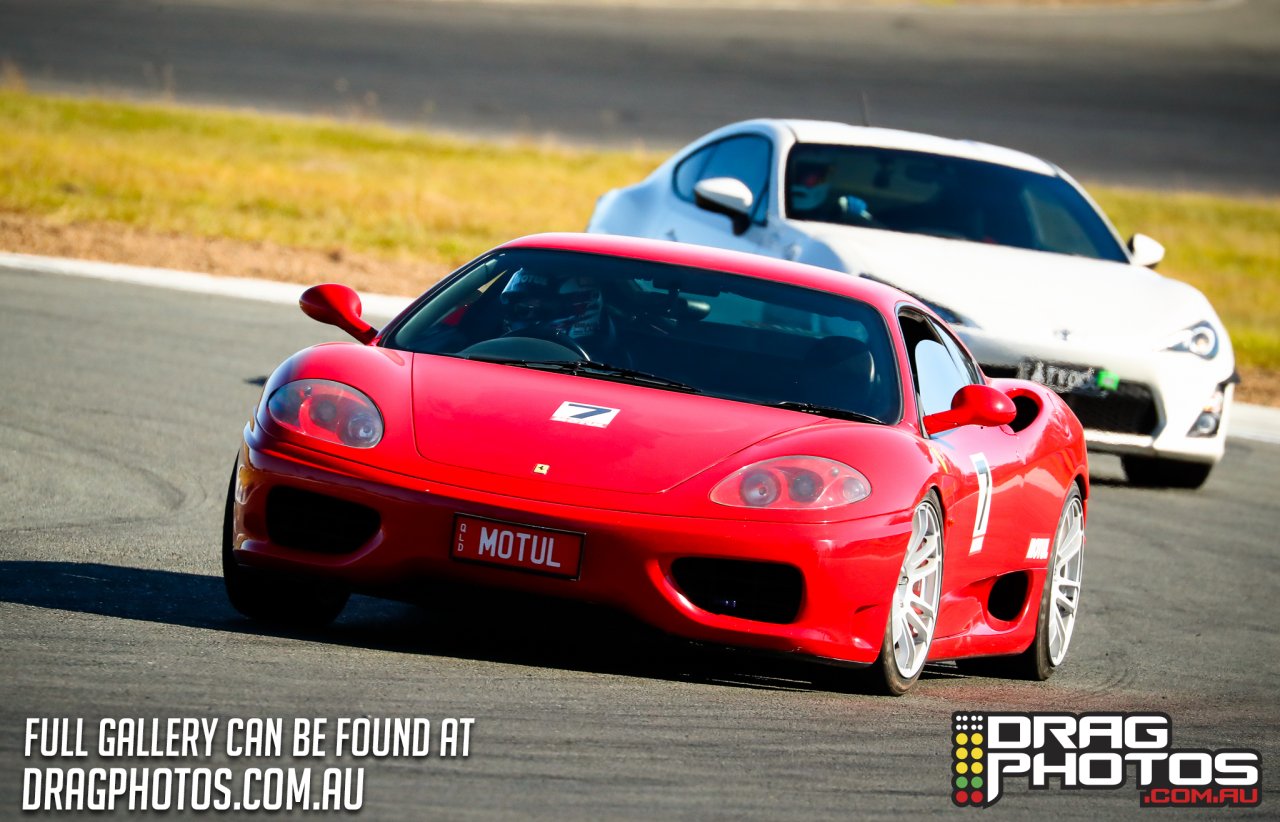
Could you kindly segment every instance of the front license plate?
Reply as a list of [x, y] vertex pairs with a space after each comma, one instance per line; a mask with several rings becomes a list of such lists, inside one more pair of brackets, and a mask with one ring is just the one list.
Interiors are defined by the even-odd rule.
[[460, 561], [475, 562], [576, 580], [579, 574], [583, 541], [582, 534], [497, 521], [461, 515], [455, 516], [455, 527], [452, 557]]
[[1096, 391], [1099, 387], [1098, 370], [1092, 367], [1049, 363], [1038, 360], [1023, 360], [1019, 366], [1018, 378], [1033, 381], [1044, 385], [1060, 393], [1068, 393], [1078, 391]]

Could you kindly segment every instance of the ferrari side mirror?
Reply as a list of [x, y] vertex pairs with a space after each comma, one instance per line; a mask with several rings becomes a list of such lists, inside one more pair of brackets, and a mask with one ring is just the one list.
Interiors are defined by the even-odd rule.
[[1134, 265], [1155, 268], [1163, 259], [1166, 252], [1163, 245], [1149, 236], [1136, 232], [1130, 239], [1128, 245], [1131, 255], [1131, 259]]
[[1016, 408], [1012, 400], [1002, 392], [988, 385], [966, 385], [959, 389], [953, 397], [950, 410], [927, 415], [923, 420], [926, 433], [931, 435], [965, 425], [998, 426], [1012, 422], [1016, 416]]
[[363, 344], [369, 344], [377, 335], [378, 331], [361, 318], [362, 308], [361, 302], [356, 292], [348, 286], [330, 283], [311, 287], [304, 291], [299, 300], [300, 307], [306, 315], [320, 322], [336, 326], [349, 334]]
[[694, 187], [695, 203], [702, 209], [727, 216], [731, 219], [735, 236], [744, 233], [750, 225], [750, 212], [754, 203], [754, 197], [747, 185], [738, 179], [727, 177], [718, 177], [700, 180]]

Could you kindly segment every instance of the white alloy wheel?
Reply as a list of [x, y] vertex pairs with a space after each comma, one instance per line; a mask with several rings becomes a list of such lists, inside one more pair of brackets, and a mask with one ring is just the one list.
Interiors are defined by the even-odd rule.
[[1054, 566], [1048, 583], [1051, 587], [1049, 607], [1049, 659], [1054, 668], [1061, 664], [1068, 651], [1077, 616], [1081, 588], [1084, 535], [1082, 503], [1078, 495], [1070, 498], [1061, 518], [1056, 536], [1056, 546]]
[[889, 638], [893, 641], [893, 659], [897, 675], [908, 682], [918, 676], [925, 663], [936, 626], [942, 578], [943, 542], [939, 514], [932, 498], [925, 498], [913, 512], [912, 531], [895, 590], [891, 609]]

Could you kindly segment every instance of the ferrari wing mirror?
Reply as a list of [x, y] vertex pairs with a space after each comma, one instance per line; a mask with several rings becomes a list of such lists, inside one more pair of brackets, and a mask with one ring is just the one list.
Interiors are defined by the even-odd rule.
[[320, 322], [336, 326], [349, 334], [363, 344], [369, 344], [377, 335], [378, 331], [361, 318], [362, 306], [358, 294], [348, 286], [330, 283], [311, 287], [304, 291], [299, 300], [300, 307], [306, 315]]
[[923, 421], [926, 433], [931, 435], [966, 425], [995, 426], [1005, 425], [1013, 421], [1017, 413], [1014, 403], [1006, 394], [988, 385], [965, 385], [959, 389], [953, 397], [951, 409], [925, 416]]

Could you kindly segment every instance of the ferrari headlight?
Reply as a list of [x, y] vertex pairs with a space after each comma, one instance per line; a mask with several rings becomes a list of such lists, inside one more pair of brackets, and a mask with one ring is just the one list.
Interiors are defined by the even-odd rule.
[[710, 495], [711, 501], [728, 506], [753, 508], [822, 510], [853, 503], [866, 498], [871, 492], [870, 484], [864, 475], [847, 465], [831, 459], [809, 456], [790, 456], [761, 461], [738, 470], [717, 484]]
[[1208, 321], [1202, 321], [1179, 332], [1170, 340], [1166, 350], [1190, 352], [1205, 359], [1210, 359], [1217, 355], [1219, 347], [1218, 333]]
[[355, 388], [334, 381], [319, 379], [303, 379], [287, 383], [274, 391], [267, 402], [267, 411], [274, 422], [290, 431], [327, 442], [358, 448], [371, 448], [381, 440], [383, 433], [383, 420], [377, 408], [367, 396]]

